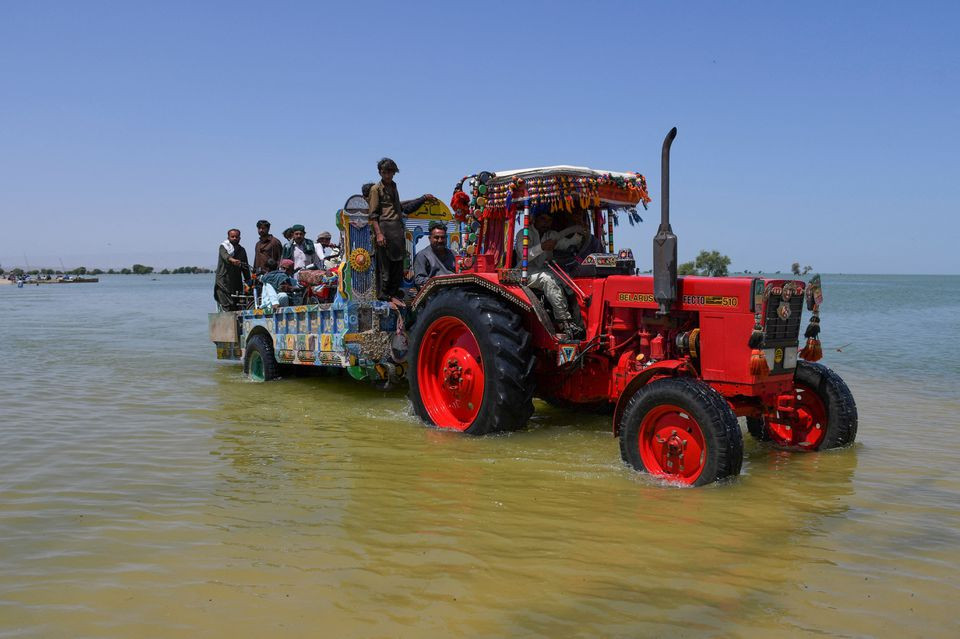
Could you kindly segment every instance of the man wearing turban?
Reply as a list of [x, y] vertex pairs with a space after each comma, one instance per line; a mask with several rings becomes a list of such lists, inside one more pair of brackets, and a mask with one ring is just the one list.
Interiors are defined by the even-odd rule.
[[291, 259], [294, 263], [294, 269], [298, 271], [305, 268], [314, 268], [323, 269], [323, 263], [322, 257], [318, 253], [313, 242], [305, 237], [305, 227], [300, 224], [296, 224], [289, 228], [292, 230], [292, 239], [284, 247], [282, 255], [282, 259]]
[[332, 237], [331, 233], [327, 231], [322, 231], [317, 237], [316, 243], [320, 246], [319, 251], [322, 251], [322, 256], [325, 262], [326, 268], [332, 268], [339, 262], [340, 252], [338, 245], [332, 243]]
[[240, 244], [241, 232], [237, 229], [230, 229], [227, 234], [227, 239], [220, 245], [218, 263], [216, 271], [214, 297], [222, 311], [233, 311], [239, 308], [237, 299], [232, 296], [242, 294], [244, 286], [244, 272], [248, 274], [250, 269], [245, 250]]

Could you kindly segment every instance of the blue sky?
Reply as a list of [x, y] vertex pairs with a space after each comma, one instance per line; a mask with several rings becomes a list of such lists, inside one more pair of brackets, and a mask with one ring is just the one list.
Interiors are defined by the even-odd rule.
[[314, 2], [0, 2], [0, 265], [59, 265], [212, 265], [227, 227], [239, 226], [249, 249], [255, 243], [254, 221], [267, 216], [277, 229], [303, 222], [311, 234], [332, 227], [333, 213], [362, 183], [375, 177], [375, 160], [386, 154], [397, 160], [402, 197], [431, 192], [448, 201], [453, 184], [465, 173], [557, 163], [640, 171], [648, 177], [654, 202], [638, 228], [621, 227], [619, 239], [647, 266], [658, 217], [660, 143], [671, 125], [680, 129], [673, 153], [671, 208], [682, 260], [715, 248], [732, 257], [734, 269], [787, 269], [795, 260], [829, 273], [959, 273], [960, 49], [958, 3], [814, 2], [693, 2], [339, 3], [333, 7]]

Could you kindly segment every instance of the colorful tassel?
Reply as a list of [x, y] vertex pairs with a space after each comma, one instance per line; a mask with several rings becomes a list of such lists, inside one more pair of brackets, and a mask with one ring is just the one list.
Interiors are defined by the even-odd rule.
[[808, 338], [806, 344], [799, 352], [799, 357], [810, 362], [815, 362], [822, 359], [822, 347], [819, 339], [812, 338]]
[[467, 220], [470, 209], [471, 199], [469, 195], [461, 190], [459, 190], [454, 193], [450, 203], [450, 208], [455, 212], [455, 219], [462, 222]]
[[765, 355], [761, 349], [753, 349], [751, 353], [750, 368], [751, 374], [756, 377], [764, 377], [768, 375], [770, 371]]
[[817, 313], [814, 313], [811, 318], [807, 328], [804, 335], [807, 338], [818, 338], [821, 329], [820, 326], [820, 319]]
[[757, 377], [764, 377], [769, 374], [769, 367], [762, 348], [765, 336], [761, 323], [761, 314], [758, 312], [755, 317], [755, 326], [748, 341], [748, 346], [752, 349], [751, 353], [750, 370], [751, 374]]

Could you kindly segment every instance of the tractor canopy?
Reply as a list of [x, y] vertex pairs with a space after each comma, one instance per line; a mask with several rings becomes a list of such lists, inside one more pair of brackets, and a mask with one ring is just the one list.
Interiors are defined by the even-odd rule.
[[456, 219], [465, 226], [465, 251], [474, 268], [482, 271], [517, 266], [517, 259], [513, 250], [515, 233], [539, 215], [549, 213], [554, 218], [557, 230], [579, 226], [588, 230], [595, 248], [602, 246], [602, 253], [614, 253], [614, 229], [623, 214], [632, 225], [643, 220], [637, 212], [637, 205], [645, 208], [650, 201], [645, 178], [640, 173], [608, 171], [565, 165], [552, 166], [492, 172], [481, 172], [464, 178], [456, 185], [451, 203]]

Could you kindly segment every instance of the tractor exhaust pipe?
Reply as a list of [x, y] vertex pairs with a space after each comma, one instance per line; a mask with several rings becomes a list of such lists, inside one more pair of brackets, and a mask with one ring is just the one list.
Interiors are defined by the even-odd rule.
[[677, 298], [677, 237], [673, 234], [669, 218], [669, 159], [671, 145], [677, 134], [677, 128], [673, 127], [668, 133], [663, 141], [661, 160], [661, 220], [658, 232], [653, 241], [653, 261], [654, 297], [659, 306], [658, 315], [667, 315], [672, 305]]

